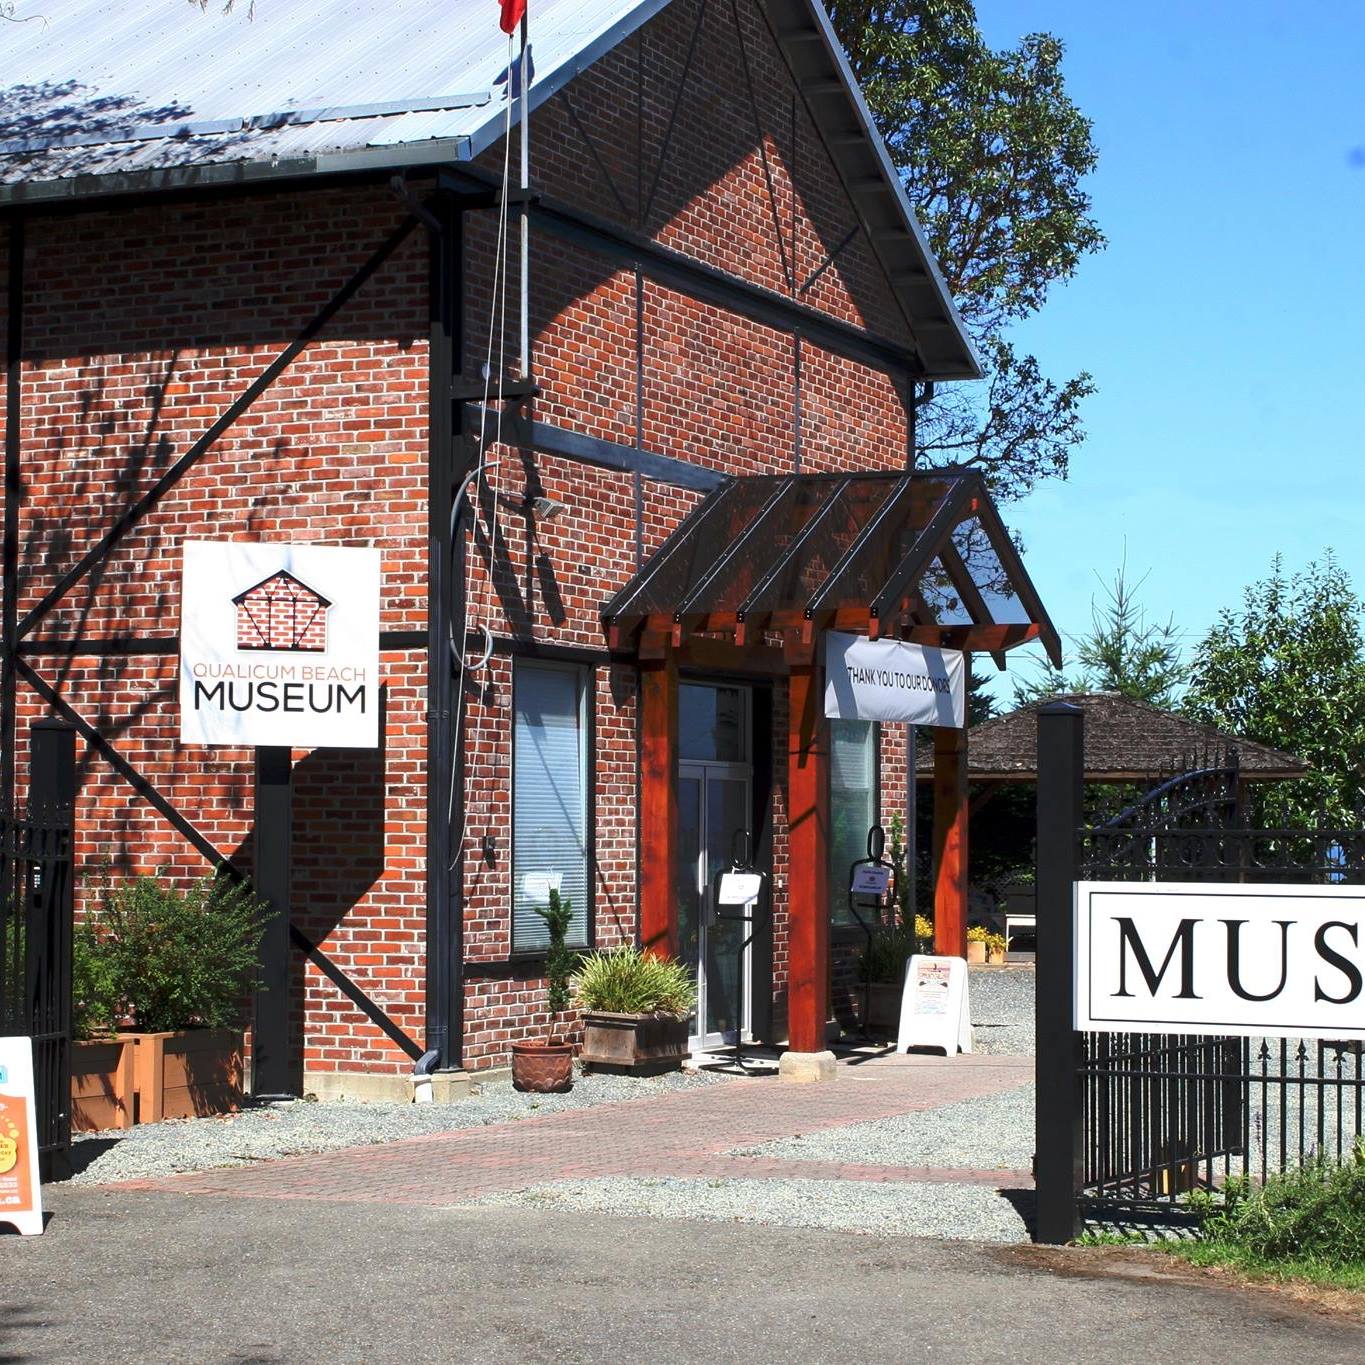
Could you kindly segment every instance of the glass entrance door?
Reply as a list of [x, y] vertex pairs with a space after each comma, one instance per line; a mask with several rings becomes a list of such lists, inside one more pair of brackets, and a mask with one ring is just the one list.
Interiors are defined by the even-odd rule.
[[[676, 879], [679, 909], [679, 949], [682, 960], [696, 971], [699, 1000], [690, 1031], [694, 1050], [730, 1045], [749, 1033], [751, 1009], [751, 949], [740, 962], [740, 950], [749, 928], [741, 922], [714, 919], [714, 900], [719, 874], [731, 865], [739, 835], [752, 827], [752, 769], [748, 759], [749, 694], [744, 688], [686, 685], [680, 688], [679, 857]], [[746, 983], [741, 1004], [740, 976]]]

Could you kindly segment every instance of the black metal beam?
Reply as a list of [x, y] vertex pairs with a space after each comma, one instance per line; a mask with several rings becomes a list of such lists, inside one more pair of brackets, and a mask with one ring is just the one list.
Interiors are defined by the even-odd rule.
[[463, 1030], [457, 998], [462, 1002], [462, 848], [452, 848], [452, 814], [463, 799], [463, 763], [456, 772], [458, 730], [451, 641], [462, 626], [457, 626], [457, 593], [462, 600], [464, 580], [464, 537], [452, 527], [455, 486], [465, 470], [456, 471], [457, 420], [462, 423], [464, 389], [457, 382], [462, 366], [463, 216], [449, 195], [436, 195], [428, 202], [439, 226], [429, 232], [429, 327], [428, 356], [429, 434], [428, 467], [428, 630], [427, 647], [425, 1043], [443, 1069], [459, 1064]]
[[131, 507], [120, 516], [100, 540], [44, 596], [18, 624], [14, 641], [22, 640], [71, 589], [113, 550], [126, 534], [191, 470], [216, 441], [239, 419], [405, 241], [417, 224], [417, 218], [409, 216], [394, 230], [290, 343], [171, 468]]
[[[941, 546], [939, 557], [949, 578], [960, 597], [974, 624], [987, 625], [995, 624], [988, 608], [968, 569], [953, 543], [949, 540]], [[1002, 670], [1006, 669], [1006, 655], [1000, 650], [991, 655], [998, 668]]]
[[[804, 338], [829, 351], [899, 377], [919, 377], [924, 370], [910, 343], [897, 343], [830, 316], [800, 302], [693, 259], [646, 236], [547, 197], [530, 207], [532, 225], [617, 261], [638, 262], [647, 276], [695, 300], [710, 303], [782, 332], [801, 332]], [[446, 174], [479, 185], [494, 184], [492, 174], [468, 165]]]
[[1063, 661], [1060, 639], [1005, 526], [988, 496], [980, 500], [978, 517], [1011, 583], [1033, 622], [1040, 626], [1040, 638], [1054, 668], [1061, 669]]
[[[674, 486], [708, 491], [728, 482], [727, 475], [677, 458], [567, 430], [546, 422], [531, 420], [507, 412], [502, 415], [502, 429], [505, 443], [599, 467], [634, 474]], [[495, 416], [475, 403], [467, 407], [469, 429], [476, 432], [484, 422], [491, 425]]]
[[25, 220], [19, 215], [10, 220], [8, 236], [6, 374], [6, 425], [4, 459], [4, 510], [3, 543], [0, 549], [3, 606], [0, 610], [0, 805], [0, 811], [12, 811], [15, 795], [15, 759], [17, 703], [16, 673], [19, 513], [23, 490], [21, 473], [23, 304], [24, 284]]
[[292, 1067], [289, 1047], [292, 802], [292, 754], [288, 747], [260, 746], [254, 748], [253, 887], [270, 908], [258, 949], [259, 977], [254, 1003], [252, 1043], [252, 1093], [256, 1098], [298, 1095], [302, 1069]]
[[943, 501], [870, 605], [872, 616], [884, 618], [919, 578], [945, 540], [960, 521], [972, 491], [971, 481], [961, 478], [951, 486]]

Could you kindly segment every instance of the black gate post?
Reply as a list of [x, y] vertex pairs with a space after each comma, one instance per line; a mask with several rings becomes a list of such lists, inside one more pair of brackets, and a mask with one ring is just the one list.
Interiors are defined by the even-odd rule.
[[1040, 708], [1038, 726], [1036, 881], [1036, 1147], [1037, 1241], [1045, 1243], [1067, 1243], [1080, 1233], [1078, 1194], [1083, 1184], [1083, 1092], [1081, 1036], [1073, 1030], [1074, 965], [1073, 899], [1078, 870], [1078, 833], [1082, 818], [1083, 780], [1083, 711], [1066, 703], [1054, 702]]
[[26, 923], [25, 999], [20, 1008], [29, 1010], [28, 1029], [33, 1039], [41, 1179], [62, 1179], [68, 1174], [71, 1135], [72, 953], [74, 930], [74, 807], [76, 792], [75, 727], [62, 719], [43, 719], [30, 727], [28, 807], [30, 844], [24, 916]]
[[273, 912], [266, 922], [259, 949], [259, 988], [254, 997], [252, 1052], [252, 1094], [257, 1098], [280, 1097], [298, 1094], [300, 1087], [293, 1073], [289, 1050], [290, 976], [290, 852], [292, 836], [292, 753], [288, 747], [256, 747], [255, 752], [254, 839], [254, 889]]

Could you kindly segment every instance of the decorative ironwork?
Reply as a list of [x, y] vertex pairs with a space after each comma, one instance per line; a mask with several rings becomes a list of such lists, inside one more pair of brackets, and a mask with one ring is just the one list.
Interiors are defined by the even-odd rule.
[[[1345, 1158], [1365, 1128], [1365, 1076], [1360, 1045], [1327, 1040], [1218, 1038], [1138, 1034], [1083, 1034], [1081, 1040], [1084, 1196], [1108, 1203], [1169, 1205], [1177, 1196], [1196, 1187], [1215, 1188], [1232, 1175], [1260, 1180], [1315, 1157]], [[1082, 879], [1322, 884], [1365, 882], [1365, 828], [1267, 829], [1246, 825], [1237, 754], [1231, 751], [1189, 757], [1183, 771], [1155, 775], [1145, 790], [1128, 789], [1078, 832], [1078, 874]]]
[[73, 844], [70, 811], [40, 811], [21, 817], [0, 813], [0, 1033], [33, 1038], [39, 1154], [45, 1160], [68, 1149], [70, 1138], [70, 1059], [72, 994], [71, 971]]

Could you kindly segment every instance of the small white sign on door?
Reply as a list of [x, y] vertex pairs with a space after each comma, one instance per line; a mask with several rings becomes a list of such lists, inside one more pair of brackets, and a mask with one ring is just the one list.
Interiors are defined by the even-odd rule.
[[716, 902], [721, 905], [747, 905], [756, 901], [761, 893], [762, 877], [759, 873], [725, 872], [721, 877]]
[[21, 1235], [40, 1235], [43, 1229], [32, 1049], [31, 1039], [27, 1037], [2, 1037], [0, 1041], [0, 1224], [11, 1223]]
[[558, 892], [562, 889], [563, 873], [558, 871], [545, 871], [524, 873], [522, 893], [524, 900], [548, 904], [551, 889]]
[[963, 958], [915, 955], [907, 961], [897, 1044], [897, 1052], [905, 1052], [914, 1047], [941, 1048], [946, 1056], [973, 1051], [968, 998], [967, 965]]

